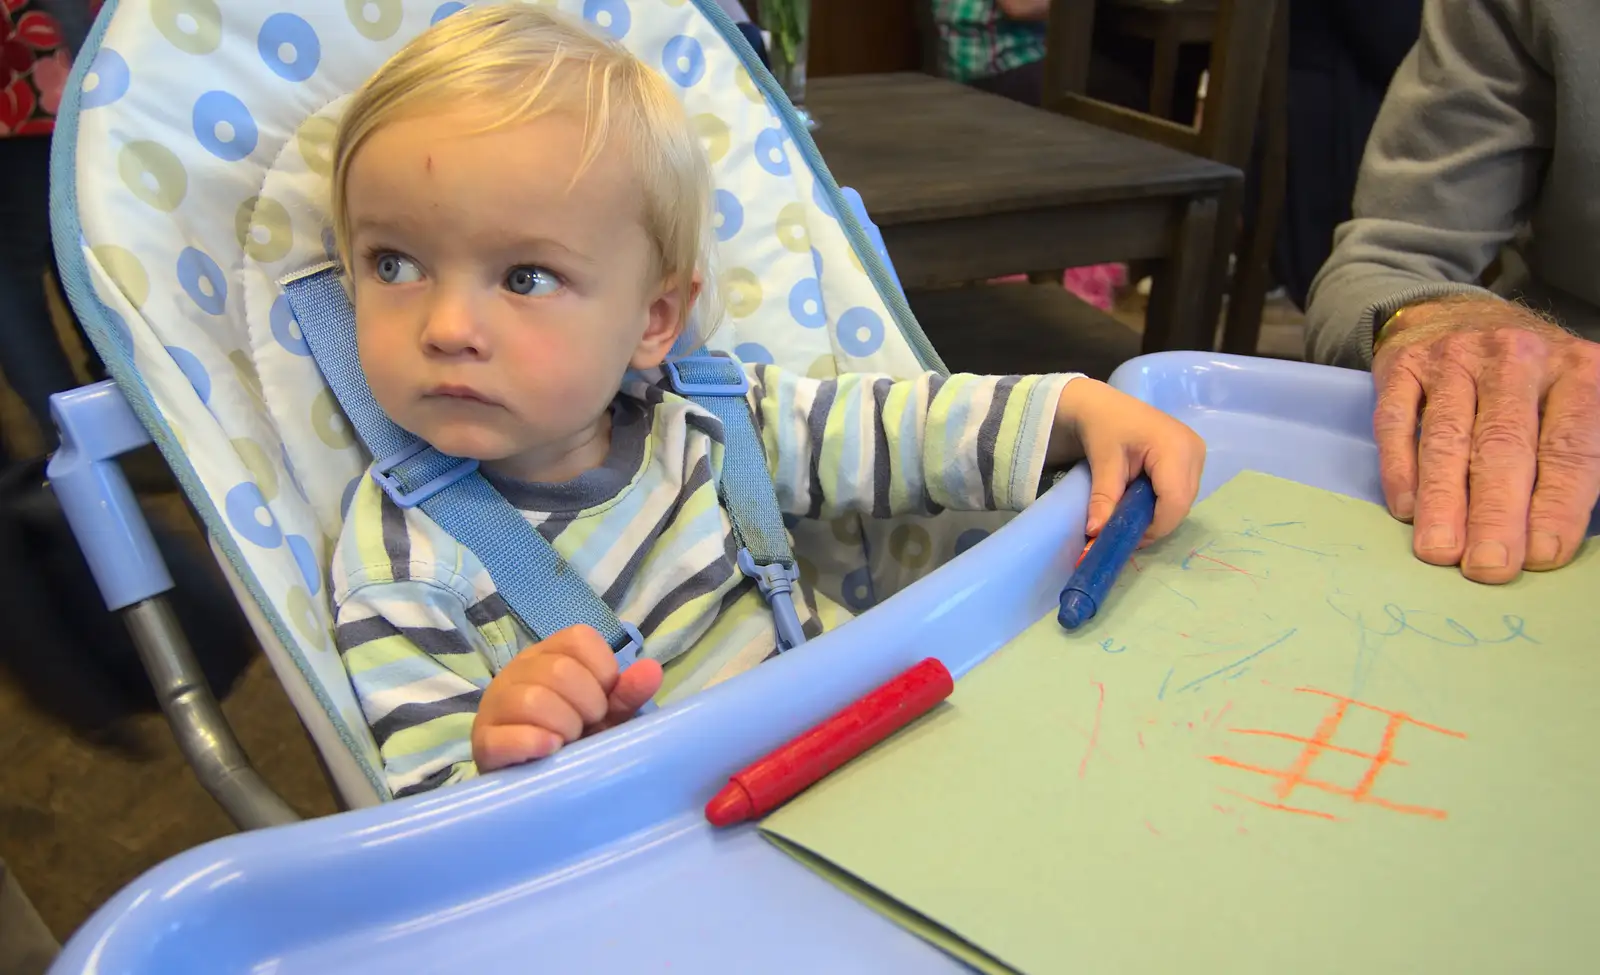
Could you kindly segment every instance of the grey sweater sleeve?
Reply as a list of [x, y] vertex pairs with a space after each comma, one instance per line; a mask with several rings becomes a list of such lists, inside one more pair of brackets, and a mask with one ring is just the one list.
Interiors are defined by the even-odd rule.
[[1395, 309], [1424, 298], [1464, 292], [1489, 293], [1475, 283], [1504, 243], [1512, 238], [1534, 205], [1553, 134], [1553, 81], [1527, 50], [1534, 0], [1426, 0], [1420, 39], [1395, 74], [1366, 147], [1353, 202], [1353, 219], [1336, 229], [1332, 254], [1313, 283], [1308, 302], [1307, 359], [1361, 369], [1371, 366], [1373, 332]]

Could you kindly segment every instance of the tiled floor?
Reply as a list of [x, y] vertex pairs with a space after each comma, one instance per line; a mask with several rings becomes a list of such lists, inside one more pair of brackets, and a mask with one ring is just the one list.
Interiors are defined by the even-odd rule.
[[[231, 831], [229, 822], [188, 772], [159, 714], [139, 717], [125, 729], [128, 745], [118, 748], [77, 739], [32, 707], [19, 686], [0, 669], [0, 789], [0, 851], [52, 930], [65, 939], [99, 904], [146, 869], [179, 852]], [[326, 815], [335, 809], [304, 733], [264, 660], [258, 656], [223, 706], [245, 747], [268, 781], [304, 816]], [[1264, 354], [1299, 357], [1301, 338], [1298, 314], [1282, 302], [1269, 305], [1261, 348]], [[10, 391], [0, 390], [0, 420], [10, 441], [24, 447], [30, 438]], [[1134, 332], [1143, 327], [1142, 300], [1133, 294], [1122, 301], [1116, 316]], [[171, 504], [173, 520], [188, 517], [181, 504]]]

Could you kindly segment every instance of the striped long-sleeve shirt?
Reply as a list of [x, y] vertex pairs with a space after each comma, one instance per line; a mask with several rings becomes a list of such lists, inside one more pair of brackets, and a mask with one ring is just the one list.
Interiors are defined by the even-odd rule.
[[[609, 455], [601, 466], [560, 485], [491, 480], [622, 619], [637, 625], [645, 639], [644, 654], [663, 662], [667, 675], [657, 700], [665, 704], [756, 666], [772, 652], [776, 638], [770, 612], [754, 584], [736, 568], [736, 546], [716, 489], [723, 453], [723, 426], [712, 414], [659, 386], [634, 381], [614, 401]], [[926, 375], [902, 382], [865, 374], [816, 381], [771, 367], [753, 366], [749, 398], [782, 511], [793, 518], [832, 519], [850, 514], [875, 517], [954, 510], [1020, 510], [1037, 495], [1059, 394], [1070, 376], [995, 377]], [[386, 779], [395, 796], [408, 795], [472, 776], [470, 732], [481, 694], [495, 674], [535, 639], [517, 622], [480, 561], [417, 508], [401, 509], [368, 476], [355, 491], [332, 565], [337, 645], [384, 762]], [[808, 636], [835, 627], [851, 615], [803, 580], [797, 610]]]

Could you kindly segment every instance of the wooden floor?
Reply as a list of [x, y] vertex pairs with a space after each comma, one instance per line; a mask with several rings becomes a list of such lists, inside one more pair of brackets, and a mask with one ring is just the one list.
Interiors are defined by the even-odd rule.
[[[112, 894], [150, 867], [179, 852], [230, 832], [230, 824], [190, 775], [159, 716], [145, 716], [129, 723], [122, 746], [78, 740], [33, 708], [5, 671], [0, 672], [0, 790], [0, 853], [57, 936], [64, 939]], [[247, 751], [269, 782], [304, 816], [326, 815], [335, 809], [303, 731], [263, 659], [258, 656], [223, 706]], [[1283, 302], [1272, 302], [1269, 308], [1261, 347], [1264, 354], [1298, 358], [1301, 340], [1298, 314]], [[1037, 348], [1026, 334], [1006, 340], [1008, 361], [997, 364], [1008, 372], [1065, 367], [1049, 360], [1063, 336], [1040, 337]], [[1130, 335], [1103, 334], [1105, 349], [1135, 338], [1142, 325], [1142, 299], [1132, 292], [1119, 305], [1115, 317]], [[10, 390], [0, 389], [0, 426], [10, 442], [23, 447], [31, 437]], [[963, 343], [948, 337], [936, 341], [951, 368], [961, 371], [973, 348], [988, 349], [990, 342]], [[174, 518], [184, 517], [182, 506], [173, 504]]]

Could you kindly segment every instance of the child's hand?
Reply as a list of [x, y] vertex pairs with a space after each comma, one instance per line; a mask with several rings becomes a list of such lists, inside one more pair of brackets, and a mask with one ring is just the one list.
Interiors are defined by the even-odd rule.
[[1142, 471], [1148, 474], [1157, 497], [1155, 516], [1141, 545], [1167, 535], [1183, 520], [1196, 497], [1206, 452], [1205, 442], [1186, 425], [1153, 407], [1097, 381], [1081, 377], [1068, 383], [1059, 400], [1047, 461], [1056, 467], [1086, 456], [1091, 469], [1091, 493], [1086, 530], [1091, 537], [1099, 534], [1129, 482]]
[[546, 757], [570, 742], [628, 720], [661, 686], [663, 675], [660, 663], [642, 657], [621, 674], [611, 648], [597, 632], [588, 626], [576, 625], [552, 634], [549, 638], [524, 649], [491, 681], [482, 698], [471, 731], [473, 759], [481, 773]]

